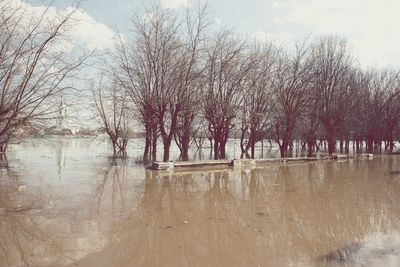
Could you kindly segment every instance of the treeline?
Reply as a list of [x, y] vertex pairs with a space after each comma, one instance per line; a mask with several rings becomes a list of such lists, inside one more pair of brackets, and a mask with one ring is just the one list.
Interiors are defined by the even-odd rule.
[[[294, 49], [284, 49], [271, 41], [260, 42], [238, 38], [234, 32], [215, 27], [209, 18], [206, 7], [190, 8], [178, 13], [155, 6], [144, 15], [137, 14], [133, 20], [133, 31], [117, 39], [115, 49], [97, 63], [103, 74], [95, 78], [92, 87], [96, 110], [102, 126], [110, 138], [115, 156], [125, 156], [130, 132], [142, 129], [145, 133], [144, 160], [155, 160], [158, 141], [162, 142], [163, 160], [168, 162], [171, 144], [175, 142], [181, 151], [181, 158], [187, 161], [189, 147], [193, 142], [199, 146], [209, 138], [215, 159], [225, 158], [228, 138], [238, 134], [243, 155], [254, 157], [256, 143], [265, 139], [278, 143], [282, 157], [287, 155], [295, 140], [299, 140], [310, 156], [320, 148], [322, 142], [327, 143], [329, 154], [333, 153], [338, 143], [342, 150], [349, 150], [352, 143], [357, 151], [363, 144], [370, 151], [377, 147], [393, 151], [395, 141], [399, 139], [400, 89], [399, 71], [392, 69], [361, 68], [352, 54], [345, 39], [334, 36], [323, 36], [311, 41], [298, 42]], [[19, 136], [20, 131], [48, 126], [50, 120], [56, 119], [60, 112], [60, 95], [76, 92], [72, 80], [76, 78], [90, 54], [77, 51], [64, 51], [65, 33], [71, 26], [71, 18], [76, 10], [50, 18], [49, 6], [39, 14], [30, 14], [22, 7], [10, 5], [8, 1], [0, 0], [0, 153], [6, 151], [8, 144]]]
[[[154, 159], [157, 148], [157, 140], [161, 139], [163, 144], [163, 160], [168, 162], [171, 143], [176, 142], [183, 160], [188, 160], [188, 150], [192, 140], [201, 137], [209, 138], [215, 159], [226, 158], [226, 145], [232, 131], [240, 132], [242, 155], [255, 156], [255, 145], [264, 138], [277, 142], [282, 157], [286, 156], [295, 139], [299, 140], [309, 156], [319, 149], [322, 142], [327, 142], [329, 155], [334, 153], [338, 141], [342, 150], [349, 150], [351, 140], [357, 152], [364, 142], [368, 151], [384, 143], [385, 149], [392, 151], [398, 136], [400, 105], [400, 79], [398, 69], [362, 69], [353, 56], [345, 39], [334, 36], [324, 36], [311, 41], [298, 42], [294, 49], [284, 49], [271, 42], [260, 42], [238, 39], [233, 32], [222, 29], [215, 30], [207, 16], [206, 9], [187, 10], [183, 19], [175, 13], [156, 7], [148, 12], [146, 16], [135, 16], [132, 35], [120, 39], [106, 72], [108, 86], [103, 83], [95, 89], [96, 102], [111, 140], [124, 156], [127, 142], [127, 133], [136, 121], [146, 132], [144, 155], [145, 160]], [[109, 109], [106, 108], [100, 97], [109, 91]]]

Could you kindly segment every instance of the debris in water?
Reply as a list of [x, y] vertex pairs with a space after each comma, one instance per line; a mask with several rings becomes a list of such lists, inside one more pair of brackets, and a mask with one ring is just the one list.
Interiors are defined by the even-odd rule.
[[400, 170], [395, 170], [397, 171], [391, 171], [386, 173], [386, 175], [400, 175]]
[[354, 242], [354, 243], [327, 254], [321, 257], [320, 259], [326, 262], [330, 262], [334, 261], [342, 263], [351, 261], [355, 253], [360, 250], [362, 244], [358, 242]]
[[21, 185], [18, 187], [18, 191], [21, 192], [25, 192], [27, 190], [27, 186], [25, 185]]

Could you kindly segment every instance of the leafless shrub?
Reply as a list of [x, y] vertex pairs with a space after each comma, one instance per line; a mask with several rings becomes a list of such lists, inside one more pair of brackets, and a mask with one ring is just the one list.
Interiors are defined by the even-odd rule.
[[125, 158], [127, 155], [126, 149], [131, 131], [128, 122], [129, 118], [128, 97], [125, 90], [123, 90], [118, 85], [115, 80], [111, 80], [107, 85], [102, 79], [96, 89], [94, 85], [93, 92], [95, 106], [100, 119], [100, 123], [103, 129], [110, 139], [113, 149], [113, 157], [120, 157]]

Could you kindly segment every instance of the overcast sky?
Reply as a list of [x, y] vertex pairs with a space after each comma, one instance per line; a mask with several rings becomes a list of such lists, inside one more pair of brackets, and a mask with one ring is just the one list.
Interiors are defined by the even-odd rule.
[[[345, 36], [349, 41], [355, 55], [362, 66], [400, 66], [400, 35], [398, 29], [400, 22], [400, 17], [398, 13], [400, 9], [400, 0], [394, 0], [250, 0], [244, 1], [222, 0], [209, 0], [208, 5], [214, 21], [234, 30], [244, 37], [263, 39], [271, 38], [290, 46], [296, 39], [308, 36], [317, 36], [321, 34], [334, 34]], [[130, 25], [133, 12], [142, 10], [144, 5], [151, 3], [151, 0], [82, 0], [82, 10], [78, 13], [81, 23], [75, 27], [73, 35], [77, 40], [84, 40], [91, 47], [102, 49], [112, 45], [113, 32], [117, 31], [126, 32]], [[158, 0], [165, 8], [178, 9], [190, 4], [190, 0]], [[61, 10], [66, 8], [73, 2], [69, 0], [56, 0], [54, 6]], [[34, 9], [44, 4], [42, 0], [28, 0]], [[22, 0], [8, 0], [17, 2]]]

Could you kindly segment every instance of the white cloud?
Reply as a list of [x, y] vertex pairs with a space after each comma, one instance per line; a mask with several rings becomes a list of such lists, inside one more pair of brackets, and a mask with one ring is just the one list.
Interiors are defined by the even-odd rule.
[[[115, 37], [114, 31], [104, 24], [97, 21], [81, 8], [74, 13], [69, 22], [68, 29], [65, 34], [65, 41], [57, 44], [57, 49], [62, 49], [67, 52], [72, 50], [78, 46], [83, 46], [89, 49], [96, 49], [101, 50], [109, 48], [113, 46]], [[21, 12], [24, 12], [22, 18], [23, 18], [22, 25], [29, 25], [31, 20], [36, 18], [37, 20], [45, 11], [47, 7], [43, 5], [39, 6], [34, 6], [28, 3], [26, 3], [20, 0], [7, 0], [1, 3], [11, 5], [15, 7], [21, 7]], [[60, 17], [64, 16], [73, 11], [73, 7], [68, 7], [62, 10], [57, 9], [54, 7], [49, 7], [46, 13], [45, 20], [53, 21]]]
[[397, 28], [400, 23], [400, 16], [397, 14], [400, 9], [400, 1], [396, 0], [384, 0], [380, 1], [372, 0], [296, 0], [278, 1], [273, 6], [287, 14], [282, 17], [276, 18], [275, 21], [285, 25], [295, 24], [304, 26], [308, 30], [316, 34], [335, 34], [345, 36], [353, 48], [354, 52], [359, 59], [362, 65], [400, 65], [400, 53], [397, 51], [400, 46], [400, 35], [397, 34]]
[[115, 32], [105, 25], [97, 21], [87, 13], [83, 10], [79, 10], [74, 14], [73, 18], [76, 22], [72, 28], [68, 33], [73, 43], [77, 42], [81, 42], [85, 44], [89, 49], [97, 49], [101, 50], [109, 48], [114, 45], [115, 37]]
[[160, 4], [165, 8], [176, 9], [182, 6], [186, 6], [190, 3], [189, 2], [188, 0], [160, 0]]

